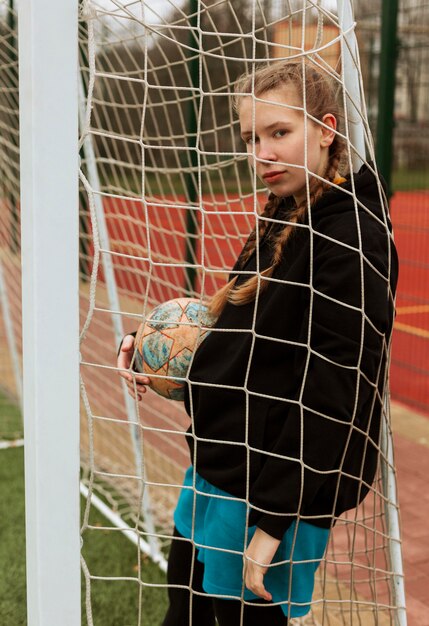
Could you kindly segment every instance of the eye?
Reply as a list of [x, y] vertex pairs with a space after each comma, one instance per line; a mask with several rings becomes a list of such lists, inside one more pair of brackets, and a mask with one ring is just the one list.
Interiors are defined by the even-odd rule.
[[259, 140], [260, 139], [256, 136], [248, 135], [244, 140], [246, 145], [253, 145], [253, 144], [258, 142]]
[[276, 130], [273, 136], [276, 137], [280, 138], [286, 135], [288, 131], [284, 129], [278, 129], [280, 130]]

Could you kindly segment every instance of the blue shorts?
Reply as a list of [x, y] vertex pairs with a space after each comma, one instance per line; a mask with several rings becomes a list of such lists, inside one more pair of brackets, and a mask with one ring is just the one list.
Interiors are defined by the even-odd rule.
[[[198, 558], [204, 565], [203, 589], [208, 594], [232, 599], [239, 598], [249, 601], [258, 598], [243, 586], [243, 553], [245, 549], [246, 520], [249, 508], [244, 501], [233, 498], [227, 493], [213, 486], [196, 473], [194, 490], [194, 471], [192, 465], [186, 472], [184, 482], [174, 516], [175, 526], [181, 535], [193, 541], [198, 551]], [[272, 595], [273, 603], [281, 603], [282, 610], [287, 617], [299, 617], [309, 613], [314, 586], [314, 575], [324, 554], [329, 537], [329, 530], [321, 528], [300, 520], [298, 525], [296, 519], [285, 533], [272, 562], [282, 564], [277, 566], [269, 567], [264, 579], [264, 585]], [[247, 544], [251, 539], [257, 527], [248, 527]]]

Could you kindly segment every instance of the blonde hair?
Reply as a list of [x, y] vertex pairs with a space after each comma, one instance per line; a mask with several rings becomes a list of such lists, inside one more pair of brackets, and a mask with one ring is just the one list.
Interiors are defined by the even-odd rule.
[[[238, 114], [242, 94], [253, 94], [258, 97], [267, 92], [286, 86], [293, 86], [301, 99], [305, 97], [306, 113], [321, 122], [325, 114], [330, 113], [339, 121], [341, 117], [341, 111], [338, 101], [336, 88], [332, 79], [326, 74], [307, 61], [283, 61], [265, 65], [251, 74], [245, 74], [238, 79], [235, 85], [234, 109]], [[215, 293], [208, 304], [211, 313], [215, 316], [219, 315], [228, 301], [236, 305], [243, 305], [254, 300], [259, 286], [259, 294], [266, 288], [268, 281], [260, 279], [259, 275], [255, 275], [236, 288], [237, 276]], [[314, 204], [325, 191], [329, 189], [337, 171], [346, 146], [337, 132], [329, 149], [327, 168], [322, 180], [313, 178], [310, 185], [310, 205]], [[288, 223], [279, 233], [273, 243], [273, 253], [271, 266], [259, 274], [264, 277], [271, 277], [282, 258], [284, 246], [295, 229], [295, 224], [304, 222], [308, 211], [307, 199], [291, 210], [288, 216]], [[243, 267], [256, 248], [258, 239], [255, 227], [252, 231], [240, 257], [240, 266]], [[260, 217], [273, 218], [279, 208], [282, 198], [271, 193]], [[259, 239], [264, 235], [270, 222], [260, 218], [258, 231]]]

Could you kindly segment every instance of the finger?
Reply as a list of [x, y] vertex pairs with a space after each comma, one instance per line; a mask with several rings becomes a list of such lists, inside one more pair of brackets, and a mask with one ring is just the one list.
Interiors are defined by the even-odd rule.
[[121, 348], [117, 357], [117, 369], [127, 369], [130, 367], [132, 359], [134, 348], [133, 336], [126, 336], [123, 341]]
[[126, 335], [123, 340], [121, 347], [121, 352], [127, 352], [132, 349], [134, 348], [134, 336], [132, 335]]
[[134, 380], [136, 385], [138, 387], [148, 386], [151, 382], [150, 378], [145, 376], [141, 376], [131, 375], [130, 381], [131, 380], [134, 384]]
[[256, 584], [251, 585], [250, 589], [254, 594], [262, 599], [267, 601], [271, 601], [272, 597], [270, 593], [266, 590], [263, 584], [258, 584], [254, 583]]
[[132, 381], [132, 374], [131, 374], [127, 371], [118, 371], [119, 376], [121, 376], [126, 382], [131, 381]]
[[142, 378], [141, 380], [137, 381], [133, 375], [130, 371], [122, 370], [123, 371], [118, 371], [119, 376], [121, 376], [125, 381], [127, 385], [135, 386], [133, 385], [135, 384], [140, 387], [149, 384], [150, 380], [146, 378]]
[[127, 385], [127, 391], [130, 396], [135, 400], [141, 401], [142, 399], [143, 394], [147, 392], [146, 388], [136, 390], [133, 386]]
[[128, 391], [129, 395], [131, 396], [133, 400], [142, 401], [142, 395], [140, 394], [135, 395], [134, 392]]
[[149, 385], [151, 381], [149, 377], [145, 376], [138, 375], [134, 375], [133, 378], [134, 379], [135, 379], [137, 385]]
[[265, 588], [263, 584], [259, 584], [255, 583], [254, 584], [246, 585], [254, 594], [262, 599], [267, 601], [271, 601], [272, 600], [272, 596]]
[[267, 601], [272, 601], [272, 596], [265, 588], [263, 582], [265, 570], [254, 564], [249, 563], [246, 569], [245, 583], [247, 588], [259, 597]]
[[146, 386], [150, 384], [150, 378], [146, 377], [147, 376], [136, 375], [128, 371], [118, 371], [118, 374], [123, 378], [124, 378], [128, 385], [128, 381], [129, 382], [133, 385], [135, 380], [137, 387]]
[[128, 370], [130, 367], [132, 359], [132, 353], [130, 352], [126, 352], [122, 353], [122, 352], [118, 355], [117, 362], [117, 368], [120, 370]]
[[128, 389], [130, 393], [138, 393], [136, 394], [146, 393], [147, 389], [147, 386], [143, 385], [134, 385], [132, 381], [127, 381], [126, 384]]

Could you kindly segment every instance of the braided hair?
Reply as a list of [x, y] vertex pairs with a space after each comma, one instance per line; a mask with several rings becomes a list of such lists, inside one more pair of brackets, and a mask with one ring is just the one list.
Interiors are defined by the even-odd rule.
[[[308, 62], [301, 60], [299, 61], [282, 61], [263, 66], [253, 74], [245, 74], [237, 81], [235, 88], [234, 109], [238, 114], [243, 93], [258, 96], [285, 86], [293, 86], [302, 99], [305, 90], [306, 111], [315, 120], [321, 120], [326, 113], [331, 113], [339, 121], [341, 114], [335, 83], [327, 74]], [[296, 225], [305, 221], [308, 211], [307, 198], [300, 203], [292, 207], [288, 215], [288, 222], [273, 240], [271, 264], [268, 268], [237, 286], [237, 275], [213, 295], [208, 304], [211, 313], [215, 316], [219, 315], [228, 301], [236, 305], [242, 305], [255, 300], [258, 289], [260, 294], [266, 287], [269, 281], [260, 279], [260, 277], [270, 278], [281, 261], [286, 243], [296, 229]], [[321, 196], [329, 189], [339, 169], [346, 145], [337, 131], [329, 148], [328, 161], [325, 173], [321, 179], [313, 177], [310, 182], [310, 206], [314, 205]], [[240, 256], [239, 263], [242, 268], [255, 250], [258, 242], [265, 234], [270, 224], [270, 218], [274, 218], [283, 200], [284, 199], [271, 193], [256, 226], [252, 231]]]

